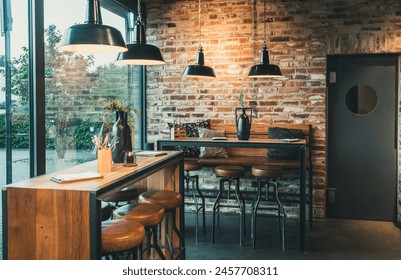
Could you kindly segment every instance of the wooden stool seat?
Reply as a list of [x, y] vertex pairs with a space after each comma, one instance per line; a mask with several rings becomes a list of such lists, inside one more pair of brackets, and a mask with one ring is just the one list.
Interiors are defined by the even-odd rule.
[[151, 227], [159, 224], [163, 221], [165, 213], [164, 208], [159, 205], [150, 203], [142, 203], [137, 205], [129, 204], [125, 205], [115, 210], [115, 215], [127, 219], [134, 220], [140, 222], [143, 226], [147, 227]]
[[242, 177], [245, 173], [245, 169], [244, 168], [240, 166], [221, 165], [215, 167], [214, 170], [215, 175], [219, 177], [238, 178]]
[[270, 178], [274, 179], [279, 177], [283, 174], [283, 170], [280, 168], [274, 167], [267, 165], [254, 165], [256, 166], [252, 166], [252, 175], [256, 177], [266, 178]]
[[191, 171], [197, 171], [202, 169], [203, 167], [203, 165], [197, 161], [190, 161], [186, 160], [188, 161], [184, 161], [184, 170], [188, 172]]
[[102, 241], [101, 239], [102, 249], [103, 253], [113, 253], [125, 251], [130, 250], [140, 245], [144, 242], [145, 238], [145, 231], [144, 226], [140, 223], [136, 221], [123, 219], [117, 220], [110, 220], [102, 222]]
[[182, 204], [182, 196], [180, 193], [172, 191], [166, 190], [150, 190], [140, 194], [139, 198], [139, 202], [142, 203], [154, 203], [164, 208], [165, 210], [174, 209], [178, 207]]

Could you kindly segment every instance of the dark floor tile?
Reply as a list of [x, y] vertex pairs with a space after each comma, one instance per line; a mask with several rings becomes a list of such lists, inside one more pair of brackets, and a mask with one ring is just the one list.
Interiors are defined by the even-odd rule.
[[199, 242], [195, 243], [195, 218], [193, 213], [186, 213], [186, 258], [190, 260], [228, 260], [233, 259], [256, 260], [361, 260], [373, 260], [380, 259], [385, 260], [394, 259], [401, 260], [401, 231], [391, 222], [374, 221], [342, 220], [331, 219], [315, 221], [314, 232], [307, 232], [307, 252], [300, 252], [298, 243], [299, 225], [298, 220], [286, 219], [286, 250], [281, 250], [278, 232], [277, 217], [260, 217], [257, 232], [257, 249], [252, 248], [250, 236], [250, 221], [248, 216], [246, 222], [246, 235], [244, 246], [239, 246], [239, 219], [237, 215], [227, 214], [221, 216], [220, 233], [216, 233], [215, 244], [211, 244], [211, 215], [207, 213], [206, 226], [206, 233], [203, 235], [201, 224], [199, 230]]

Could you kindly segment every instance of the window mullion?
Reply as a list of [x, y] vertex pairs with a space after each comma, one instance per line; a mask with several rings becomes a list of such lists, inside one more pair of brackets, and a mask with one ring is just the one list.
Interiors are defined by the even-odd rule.
[[45, 141], [45, 87], [44, 70], [45, 66], [44, 57], [44, 0], [29, 0], [29, 7], [28, 11], [29, 25], [29, 90], [30, 102], [29, 101], [30, 112], [30, 177], [41, 175], [46, 173], [46, 166], [45, 161], [46, 155], [45, 150], [46, 146]]

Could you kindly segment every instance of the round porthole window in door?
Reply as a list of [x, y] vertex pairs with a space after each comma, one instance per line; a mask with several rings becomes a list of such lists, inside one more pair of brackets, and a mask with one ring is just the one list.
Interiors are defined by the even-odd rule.
[[378, 102], [378, 98], [377, 94], [375, 90], [369, 86], [365, 85], [356, 85], [351, 88], [348, 92], [346, 96], [346, 104], [349, 110], [354, 113], [358, 115], [365, 115], [371, 113], [377, 106]]

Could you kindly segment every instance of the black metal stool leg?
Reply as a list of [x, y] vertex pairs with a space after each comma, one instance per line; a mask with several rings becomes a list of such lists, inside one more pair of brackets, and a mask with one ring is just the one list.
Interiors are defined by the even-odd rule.
[[239, 191], [239, 178], [237, 178], [235, 179], [236, 183], [235, 189], [235, 193], [237, 200], [238, 205], [240, 212], [240, 246], [243, 246], [243, 239], [245, 227], [245, 205], [244, 200], [242, 196]]
[[205, 199], [199, 188], [199, 176], [197, 175], [195, 176], [196, 182], [196, 189], [200, 198], [201, 198], [202, 217], [203, 227], [203, 233], [207, 232], [206, 231], [205, 212]]
[[193, 201], [194, 199], [195, 209], [195, 215], [196, 213], [195, 220], [195, 239], [197, 244], [198, 242], [198, 223], [199, 225], [198, 218], [198, 213], [200, 208], [199, 207], [198, 202], [195, 191], [195, 187], [194, 184], [196, 183], [196, 179], [194, 177], [190, 177], [191, 186]]
[[257, 212], [261, 198], [262, 181], [259, 179], [257, 181], [257, 195], [255, 199], [255, 204], [253, 205], [252, 212], [252, 218], [251, 222], [252, 222], [251, 236], [252, 240], [252, 244], [253, 248], [256, 248], [256, 220]]
[[[174, 258], [174, 249], [178, 249], [172, 244], [172, 238], [174, 233], [176, 234], [179, 239], [179, 248], [178, 248], [180, 251], [179, 255], [181, 255], [185, 252], [183, 252], [184, 248], [184, 243], [183, 238], [181, 232], [178, 228], [175, 221], [176, 217], [176, 208], [172, 209], [166, 210], [165, 221], [165, 237], [167, 245], [167, 249], [169, 250], [170, 258], [172, 261]], [[171, 218], [171, 226], [172, 232], [170, 237], [169, 230], [169, 215]]]
[[[153, 235], [153, 246], [155, 249], [161, 260], [166, 260], [166, 258], [162, 252], [158, 244], [158, 240], [157, 231], [158, 226], [154, 226], [149, 229], [151, 234]], [[150, 243], [150, 240], [149, 241]], [[150, 246], [149, 247], [150, 249]]]
[[245, 205], [245, 200], [242, 195], [240, 191], [240, 178], [235, 179], [237, 180], [237, 191], [240, 198], [241, 203], [242, 201], [243, 213], [243, 230], [245, 238], [246, 236], [246, 221], [245, 223], [246, 219], [245, 214], [246, 212], [245, 207], [246, 203]]
[[278, 193], [278, 187], [277, 182], [278, 181], [274, 180], [269, 181], [273, 184], [274, 190], [274, 194], [278, 209], [279, 229], [279, 235], [280, 237], [282, 250], [285, 250], [285, 215], [284, 208], [279, 198]]
[[219, 202], [222, 196], [224, 180], [220, 180], [219, 187], [219, 192], [217, 196], [213, 206], [212, 217], [212, 231], [211, 242], [214, 243], [215, 233], [215, 218], [216, 212], [219, 207]]
[[151, 246], [151, 234], [152, 236], [151, 228], [145, 228], [146, 241], [146, 245], [147, 245], [145, 250], [146, 252], [146, 257], [149, 261], [150, 257], [151, 253], [150, 254]]
[[[205, 199], [199, 188], [199, 176], [197, 175], [190, 175], [188, 170], [186, 176], [185, 174], [186, 188], [189, 189], [189, 185], [191, 184], [191, 191], [192, 197], [194, 201], [196, 214], [195, 220], [196, 240], [196, 244], [198, 241], [198, 235], [199, 221], [198, 217], [199, 211], [203, 210], [202, 211], [202, 215], [203, 231], [204, 235], [206, 231], [205, 223], [206, 225], [205, 218]], [[198, 195], [201, 200], [199, 204], [197, 195]]]
[[185, 180], [186, 184], [185, 183], [186, 191], [189, 191], [189, 183], [190, 179], [189, 172], [187, 171], [185, 176]]
[[136, 257], [134, 254], [134, 257], [133, 255], [134, 259], [142, 260], [142, 249], [143, 251], [142, 247], [142, 243], [141, 245], [140, 243], [136, 249]]
[[176, 224], [176, 210], [175, 208], [171, 210], [172, 220], [172, 227], [174, 232], [175, 232], [179, 239], [179, 245], [180, 255], [184, 254], [183, 250], [185, 250], [184, 244], [184, 240], [181, 232], [178, 228]]
[[170, 259], [173, 259], [173, 250], [171, 240], [171, 238], [169, 234], [169, 216], [168, 218], [169, 213], [170, 212], [166, 211], [165, 218], [165, 240], [167, 244], [167, 247], [169, 251], [170, 255]]

